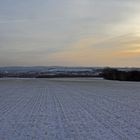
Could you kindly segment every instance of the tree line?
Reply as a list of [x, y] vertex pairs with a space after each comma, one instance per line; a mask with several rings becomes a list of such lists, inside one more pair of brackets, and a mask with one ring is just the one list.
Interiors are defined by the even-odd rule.
[[105, 79], [112, 80], [127, 81], [140, 81], [140, 71], [135, 70], [129, 71], [124, 71], [113, 68], [105, 68], [102, 73], [103, 78]]

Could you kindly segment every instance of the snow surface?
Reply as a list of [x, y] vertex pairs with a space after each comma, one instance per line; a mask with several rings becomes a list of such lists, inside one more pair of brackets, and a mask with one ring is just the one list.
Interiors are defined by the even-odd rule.
[[1, 79], [0, 82], [0, 140], [140, 140], [140, 83], [134, 82], [127, 82], [109, 81], [101, 79], [82, 78], [74, 79], [75, 78], [68, 79], [63, 79]]

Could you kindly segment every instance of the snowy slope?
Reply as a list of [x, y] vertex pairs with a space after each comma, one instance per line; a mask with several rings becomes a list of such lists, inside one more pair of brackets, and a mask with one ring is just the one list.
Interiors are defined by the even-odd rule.
[[81, 79], [52, 79], [48, 80], [44, 79], [1, 79], [0, 82], [0, 140], [139, 140], [140, 138], [140, 87], [139, 83], [133, 82], [128, 82], [108, 81], [101, 79], [88, 79], [85, 78]]

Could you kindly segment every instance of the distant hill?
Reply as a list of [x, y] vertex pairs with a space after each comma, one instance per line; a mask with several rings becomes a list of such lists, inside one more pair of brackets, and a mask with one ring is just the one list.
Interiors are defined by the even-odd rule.
[[91, 67], [64, 67], [54, 66], [50, 67], [40, 66], [36, 66], [34, 67], [0, 67], [0, 77], [35, 77], [39, 78], [54, 77], [84, 77], [97, 76], [101, 73], [103, 68]]
[[[60, 77], [101, 77], [103, 72], [104, 68], [100, 67], [70, 67], [52, 66], [35, 66], [31, 67], [0, 67], [0, 77], [26, 77], [24, 78], [30, 77], [43, 78]], [[116, 68], [120, 71], [130, 71], [135, 70], [140, 71], [140, 68]]]
[[31, 72], [71, 72], [75, 71], [75, 72], [79, 71], [83, 72], [81, 71], [95, 71], [103, 68], [89, 67], [68, 67], [52, 66], [34, 66], [32, 67], [0, 67], [0, 72], [15, 73]]

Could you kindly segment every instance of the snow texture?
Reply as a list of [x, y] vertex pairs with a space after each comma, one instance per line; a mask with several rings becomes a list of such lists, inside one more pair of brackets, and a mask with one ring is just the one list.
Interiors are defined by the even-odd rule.
[[0, 140], [140, 140], [140, 83], [132, 82], [127, 82], [109, 81], [101, 79], [82, 78], [76, 79], [72, 78], [70, 79], [63, 79], [1, 79], [0, 82]]

